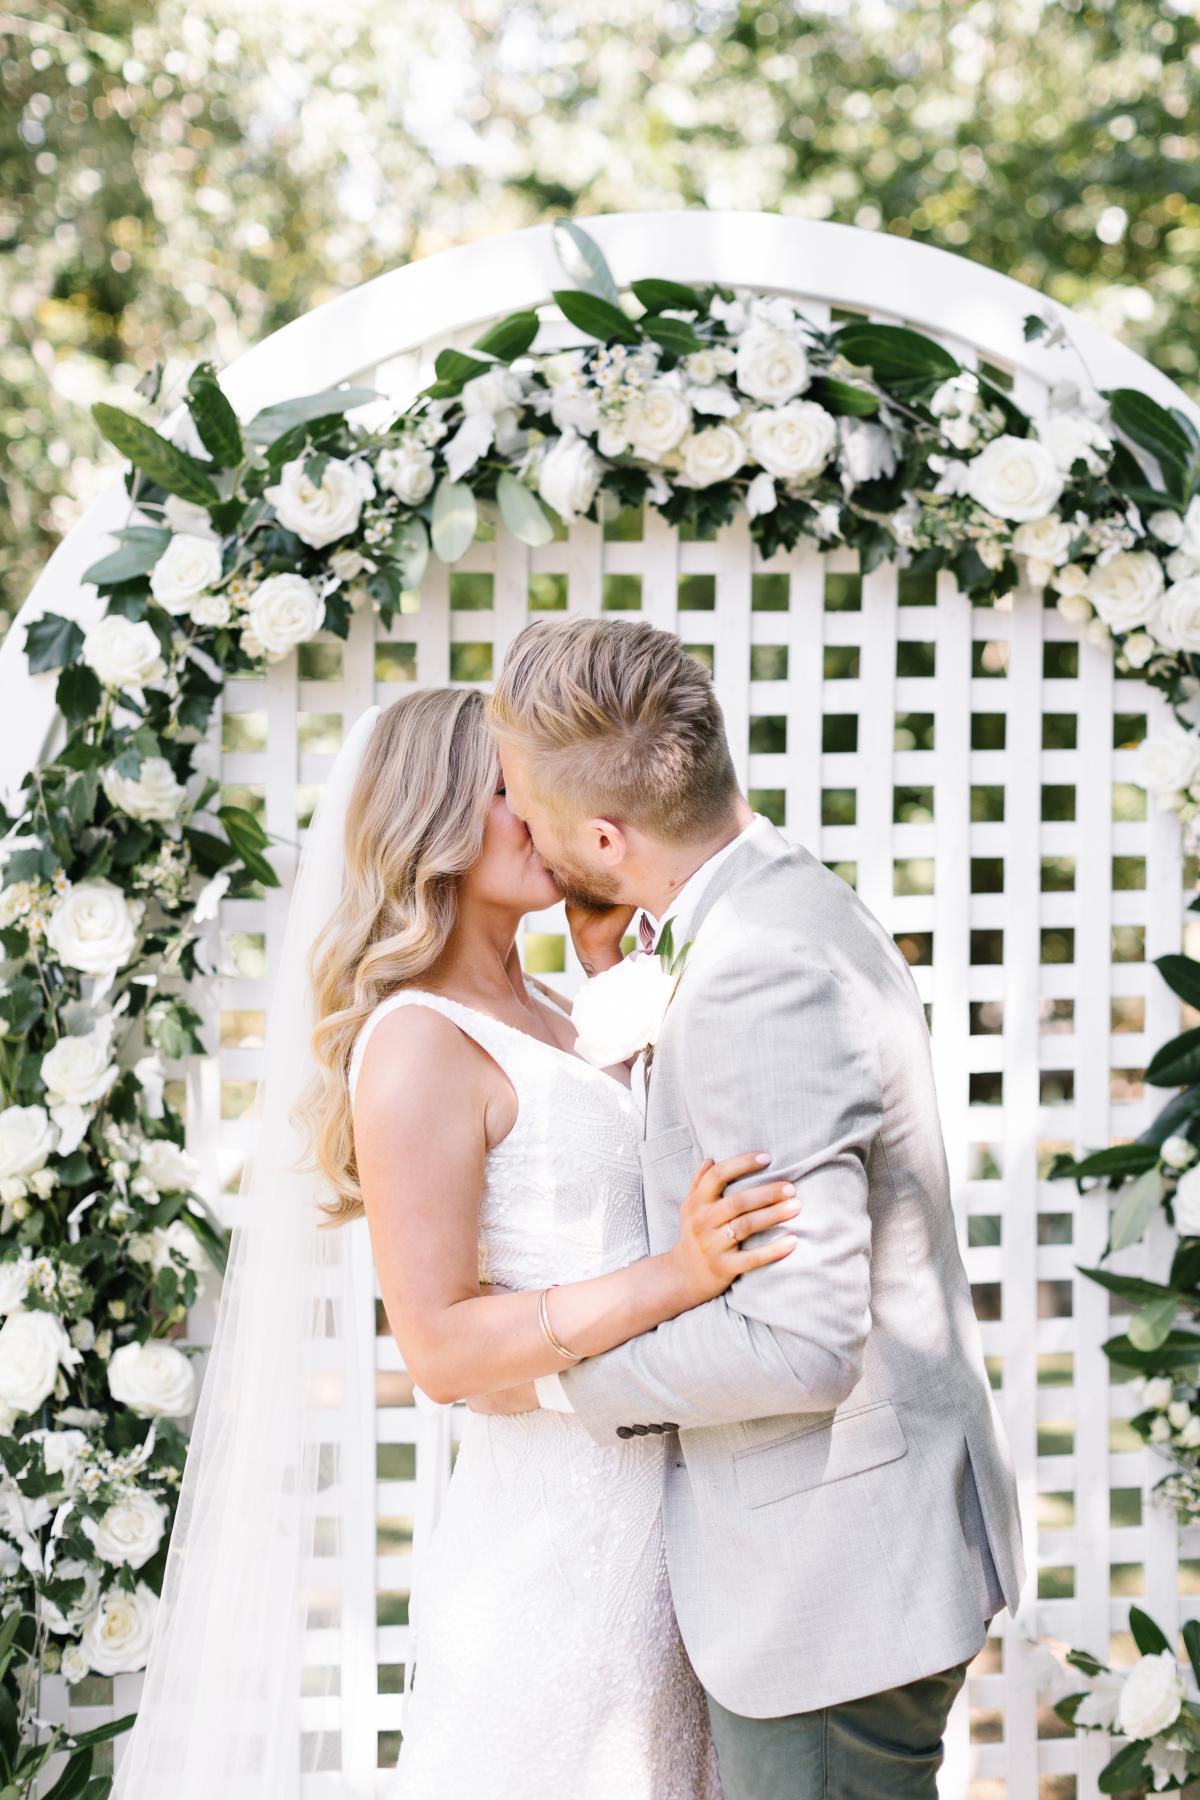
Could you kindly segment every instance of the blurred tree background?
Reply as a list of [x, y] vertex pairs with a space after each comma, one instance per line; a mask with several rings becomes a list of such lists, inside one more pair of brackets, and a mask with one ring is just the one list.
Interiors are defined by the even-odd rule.
[[0, 348], [1, 634], [58, 539], [117, 465], [89, 418], [93, 399], [128, 403], [139, 375], [160, 360], [174, 389], [202, 355], [222, 366], [287, 320], [382, 271], [456, 243], [569, 213], [687, 207], [763, 209], [899, 233], [979, 261], [1087, 313], [1198, 394], [1197, 290], [1200, 283], [1200, 15], [1193, 0], [830, 0], [805, 7], [778, 0], [507, 0], [191, 0], [0, 0], [0, 301], [9, 326]]

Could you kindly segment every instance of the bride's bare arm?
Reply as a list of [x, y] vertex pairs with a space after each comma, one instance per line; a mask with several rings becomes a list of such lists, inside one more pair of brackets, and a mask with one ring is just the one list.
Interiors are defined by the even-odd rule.
[[[478, 1045], [433, 1009], [405, 1006], [382, 1018], [371, 1037], [358, 1076], [354, 1117], [356, 1157], [371, 1241], [389, 1324], [413, 1379], [434, 1401], [446, 1402], [515, 1386], [567, 1366], [547, 1342], [538, 1323], [539, 1291], [482, 1294], [478, 1278], [479, 1210], [487, 1148], [511, 1128], [516, 1102], [506, 1077]], [[619, 1271], [555, 1288], [548, 1305], [558, 1339], [579, 1355], [597, 1355], [724, 1291], [740, 1273], [788, 1254], [796, 1241], [790, 1232], [753, 1245], [744, 1240], [795, 1215], [798, 1203], [782, 1182], [724, 1193], [724, 1185], [754, 1171], [767, 1158], [765, 1150], [702, 1167], [681, 1213], [681, 1238], [669, 1252], [641, 1259]], [[725, 1222], [736, 1222], [740, 1243], [724, 1232]]]

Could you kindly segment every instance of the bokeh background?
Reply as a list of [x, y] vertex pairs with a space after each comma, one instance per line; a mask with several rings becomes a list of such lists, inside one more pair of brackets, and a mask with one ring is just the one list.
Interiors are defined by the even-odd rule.
[[1191, 392], [1200, 391], [1200, 3], [1196, 0], [904, 0], [829, 0], [821, 6], [718, 0], [252, 0], [0, 1], [0, 483], [0, 636], [55, 544], [118, 464], [89, 417], [94, 399], [128, 403], [141, 374], [165, 363], [167, 397], [200, 356], [224, 365], [289, 319], [391, 267], [458, 243], [559, 216], [644, 208], [738, 207], [827, 219], [919, 239], [981, 262], [1086, 313], [1150, 357]]

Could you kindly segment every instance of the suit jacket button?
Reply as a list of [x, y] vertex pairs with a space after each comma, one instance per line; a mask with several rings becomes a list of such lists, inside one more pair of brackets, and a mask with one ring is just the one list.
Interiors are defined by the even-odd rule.
[[629, 1438], [633, 1433], [633, 1428], [629, 1426], [623, 1425], [616, 1428], [616, 1434], [621, 1438]]
[[636, 1434], [641, 1435], [647, 1434], [649, 1428], [646, 1424], [641, 1423], [633, 1425], [632, 1429]]
[[662, 1434], [664, 1427], [661, 1423], [651, 1422], [649, 1426], [650, 1433]]
[[664, 1422], [662, 1429], [665, 1431], [677, 1431], [679, 1428], [677, 1423], [668, 1421], [669, 1422]]

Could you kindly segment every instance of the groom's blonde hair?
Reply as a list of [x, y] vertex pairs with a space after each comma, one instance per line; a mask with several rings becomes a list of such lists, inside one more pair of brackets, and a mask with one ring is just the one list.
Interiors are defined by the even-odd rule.
[[642, 621], [578, 617], [533, 622], [511, 644], [489, 705], [489, 720], [496, 735], [513, 741], [528, 755], [533, 786], [560, 817], [603, 817], [633, 824], [663, 842], [700, 842], [727, 824], [739, 791], [719, 707], [709, 674], [672, 634]]

